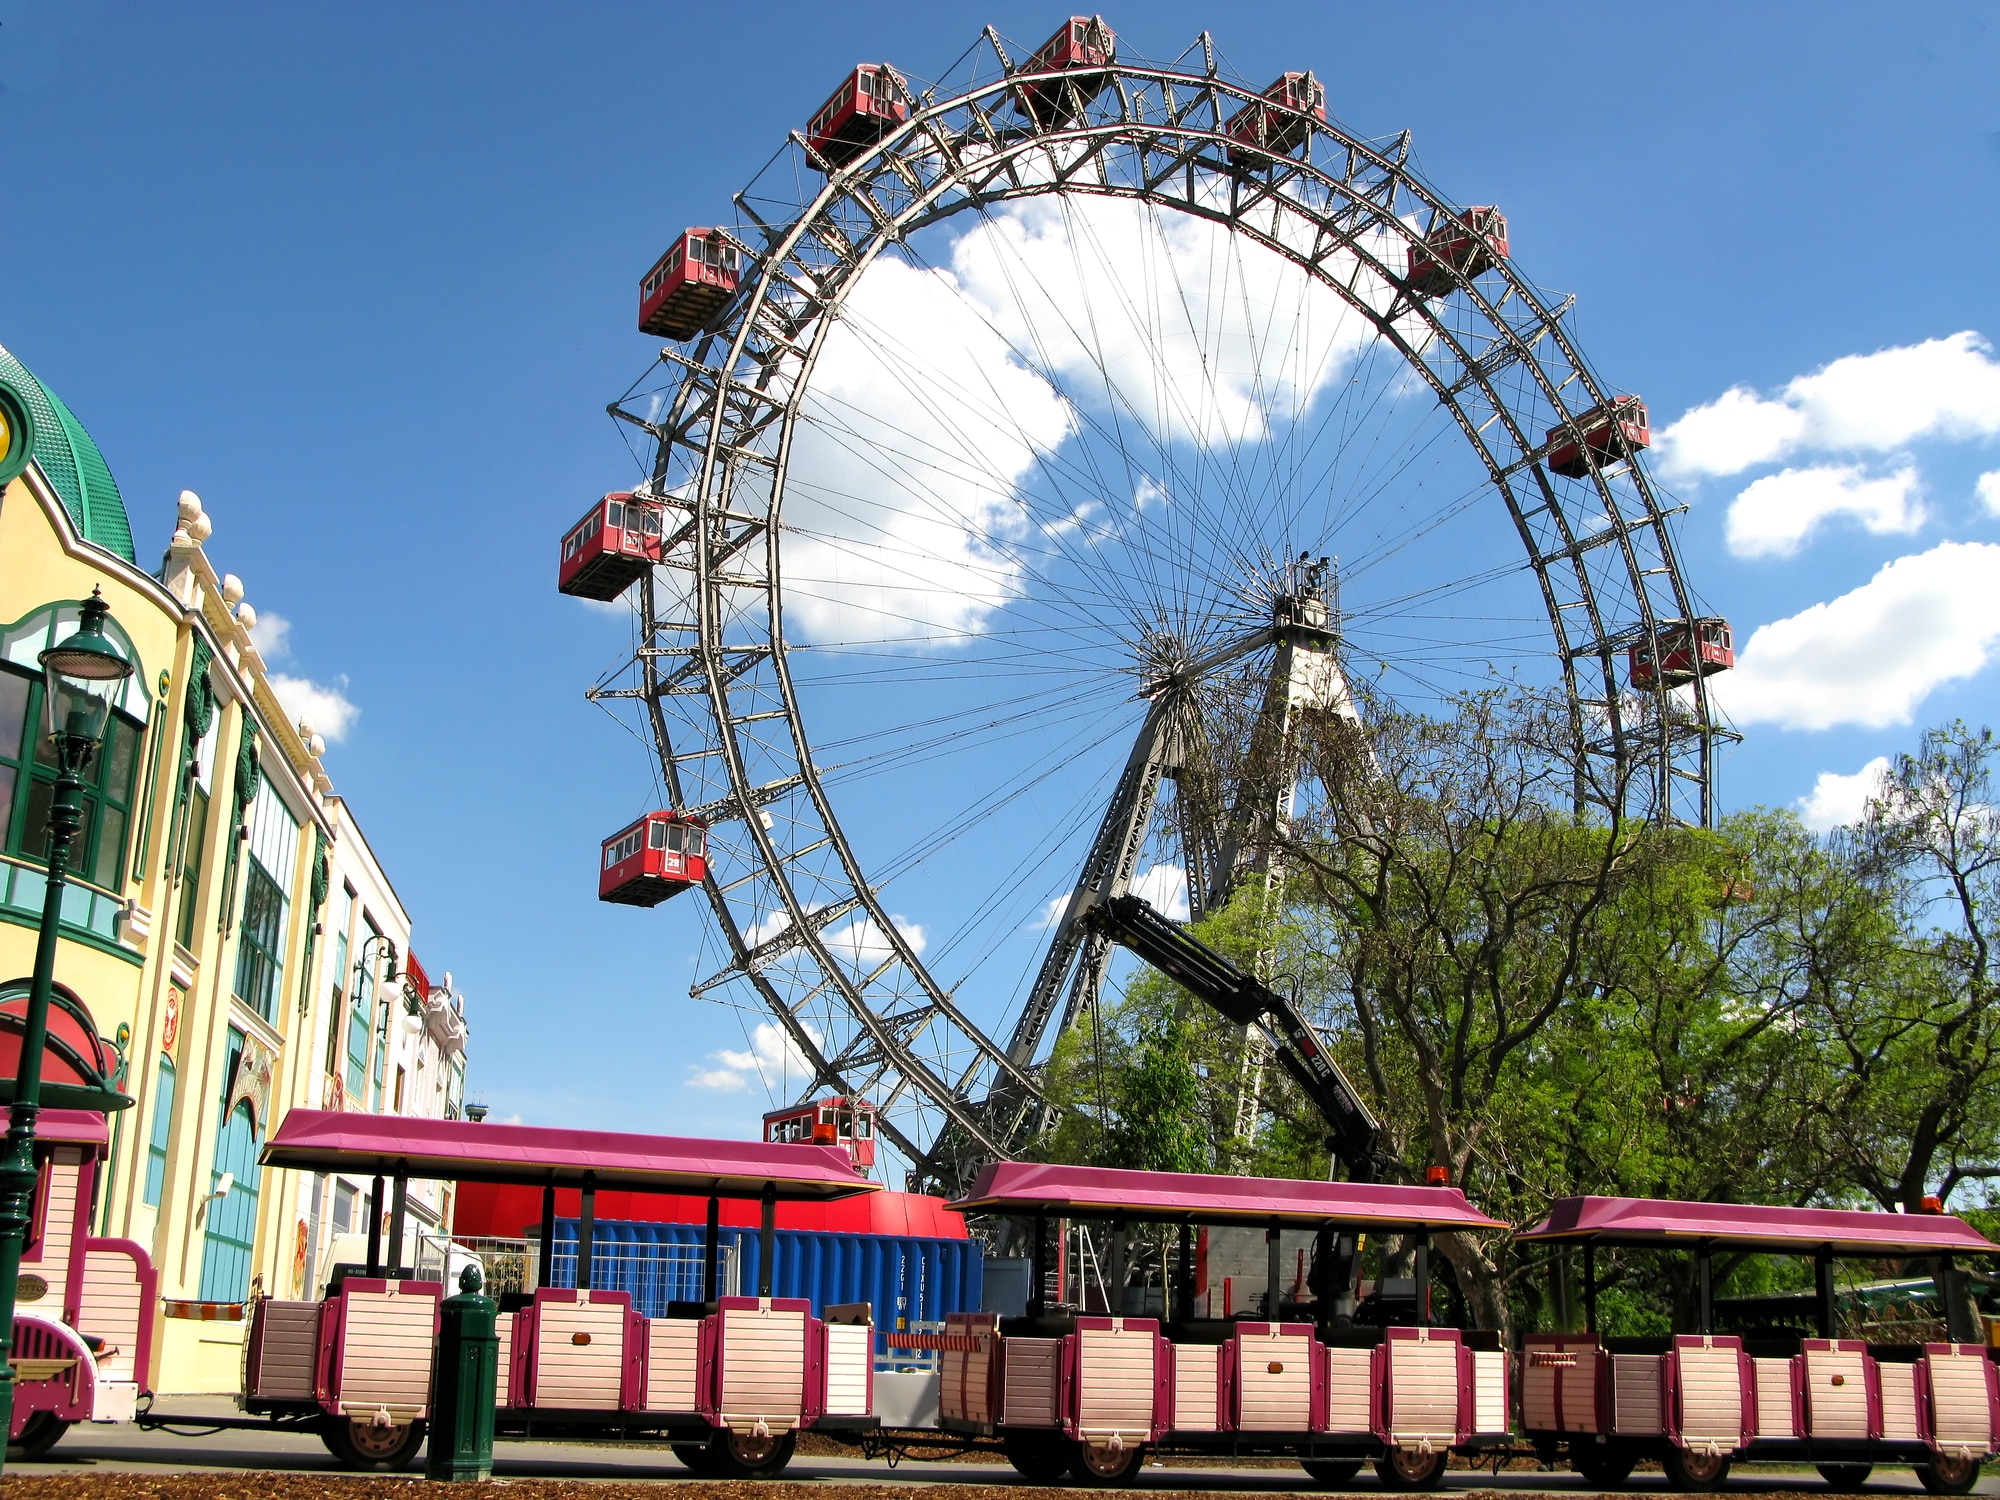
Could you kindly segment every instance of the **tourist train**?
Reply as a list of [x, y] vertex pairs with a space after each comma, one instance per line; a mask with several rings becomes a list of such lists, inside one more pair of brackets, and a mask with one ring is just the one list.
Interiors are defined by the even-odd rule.
[[[315, 1300], [260, 1299], [250, 1306], [239, 1417], [200, 1423], [312, 1431], [350, 1468], [409, 1464], [424, 1441], [445, 1281], [411, 1269], [402, 1206], [411, 1178], [534, 1189], [541, 1197], [540, 1265], [532, 1288], [500, 1296], [496, 1432], [503, 1437], [657, 1440], [702, 1474], [753, 1479], [782, 1472], [801, 1432], [826, 1432], [875, 1454], [940, 1444], [996, 1447], [1031, 1482], [1123, 1483], [1153, 1454], [1295, 1456], [1321, 1485], [1341, 1486], [1369, 1465], [1391, 1489], [1437, 1486], [1451, 1456], [1535, 1455], [1608, 1487], [1655, 1460], [1679, 1489], [1713, 1489], [1739, 1460], [1815, 1463], [1836, 1488], [1853, 1488], [1878, 1464], [1910, 1464], [1933, 1493], [1965, 1493], [2000, 1442], [2000, 1381], [1976, 1329], [1951, 1340], [1889, 1345], [1835, 1337], [1834, 1260], [1924, 1260], [1953, 1276], [1955, 1260], [2000, 1250], [1958, 1217], [1585, 1197], [1560, 1200], [1516, 1242], [1562, 1249], [1584, 1272], [1580, 1331], [1526, 1334], [1509, 1350], [1494, 1331], [1442, 1325], [1428, 1299], [1433, 1236], [1505, 1232], [1453, 1186], [1258, 1179], [1023, 1163], [992, 1164], [952, 1210], [1019, 1233], [1032, 1271], [1018, 1312], [954, 1310], [927, 1331], [891, 1332], [878, 1305], [774, 1292], [778, 1206], [824, 1204], [884, 1191], [855, 1165], [855, 1139], [774, 1126], [764, 1142], [713, 1141], [294, 1109], [262, 1151], [263, 1165], [374, 1177], [365, 1263], [336, 1265]], [[17, 1313], [16, 1445], [40, 1454], [75, 1421], [187, 1422], [146, 1395], [153, 1274], [143, 1249], [87, 1234], [91, 1168], [107, 1141], [101, 1114], [54, 1109], [43, 1113], [38, 1253], [22, 1270], [50, 1293]], [[594, 1202], [599, 1190], [708, 1200], [698, 1293], [645, 1316], [629, 1291], [592, 1286]], [[1651, 1340], [1598, 1332], [1595, 1255], [1637, 1245], [1693, 1256], [1694, 1327]], [[1816, 1330], [1717, 1333], [1710, 1258], [1718, 1254], [1782, 1254], [1814, 1262]], [[1065, 1304], [1061, 1231], [1093, 1224], [1118, 1258], [1134, 1232], [1153, 1225], [1180, 1248], [1143, 1314]], [[1261, 1233], [1268, 1252], [1264, 1290], [1233, 1309], [1196, 1288], [1194, 1235], [1226, 1226]], [[1354, 1265], [1366, 1236], [1404, 1236], [1415, 1274], [1401, 1296], [1292, 1273], [1283, 1237], [1312, 1236], [1315, 1265]], [[757, 1206], [756, 1286], [733, 1293], [720, 1274], [720, 1205], [732, 1199]], [[556, 1191], [579, 1194], [573, 1285], [556, 1285]], [[935, 1368], [909, 1371], [912, 1350]]]

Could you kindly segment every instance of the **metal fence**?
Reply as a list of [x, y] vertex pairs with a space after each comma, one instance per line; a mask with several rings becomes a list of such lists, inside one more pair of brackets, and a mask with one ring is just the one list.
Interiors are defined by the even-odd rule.
[[[635, 1310], [648, 1317], [665, 1316], [669, 1302], [702, 1299], [703, 1249], [701, 1245], [600, 1243], [592, 1247], [592, 1287], [629, 1293]], [[444, 1282], [453, 1291], [462, 1266], [477, 1261], [489, 1295], [536, 1290], [540, 1258], [539, 1238], [444, 1237], [426, 1232], [418, 1235], [417, 1275]], [[576, 1241], [557, 1238], [550, 1283], [555, 1288], [576, 1286]], [[733, 1245], [720, 1246], [720, 1295], [739, 1295], [740, 1267]]]

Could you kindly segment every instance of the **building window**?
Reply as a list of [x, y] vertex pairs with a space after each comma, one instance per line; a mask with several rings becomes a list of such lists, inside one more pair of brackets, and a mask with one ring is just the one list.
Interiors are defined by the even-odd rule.
[[[39, 608], [14, 625], [0, 628], [0, 850], [39, 863], [47, 858], [47, 822], [57, 771], [46, 735], [39, 731], [43, 691], [38, 653], [77, 627], [79, 606], [68, 603]], [[79, 878], [114, 892], [122, 888], [135, 773], [150, 704], [139, 655], [115, 620], [105, 627], [137, 669], [122, 687], [102, 745], [84, 776], [82, 823], [71, 851], [71, 870]]]
[[186, 783], [187, 798], [181, 810], [183, 821], [179, 845], [179, 907], [176, 923], [176, 938], [182, 948], [192, 953], [197, 945], [200, 898], [200, 879], [207, 841], [216, 737], [222, 715], [213, 713], [208, 730], [196, 743], [184, 743], [184, 761], [193, 764]]
[[261, 781], [249, 814], [249, 858], [234, 991], [243, 1003], [267, 1021], [275, 1021], [282, 980], [289, 902], [286, 883], [297, 873], [298, 827], [267, 779]]
[[[5, 853], [38, 863], [47, 862], [48, 822], [58, 770], [48, 737], [40, 731], [43, 685], [9, 662], [0, 662], [0, 832]], [[144, 733], [143, 724], [114, 711], [106, 723], [105, 740], [83, 774], [81, 824], [71, 851], [70, 870], [80, 879], [114, 892], [122, 888], [128, 829], [138, 753]]]
[[253, 860], [249, 871], [239, 945], [235, 990], [237, 997], [267, 1021], [273, 1020], [282, 966], [281, 944], [287, 903], [282, 891], [258, 863]]
[[221, 1108], [223, 1113], [212, 1166], [210, 1193], [218, 1190], [226, 1173], [234, 1179], [228, 1195], [209, 1198], [206, 1204], [203, 1255], [198, 1295], [204, 1301], [243, 1302], [247, 1297], [259, 1193], [259, 1128], [248, 1100], [229, 1106], [243, 1045], [243, 1032], [229, 1029]]
[[333, 1221], [335, 1232], [342, 1234], [353, 1232], [354, 1227], [354, 1212], [359, 1190], [344, 1181], [336, 1181], [334, 1196]]
[[157, 1207], [161, 1201], [166, 1171], [177, 1080], [176, 1070], [170, 1059], [163, 1055], [159, 1062], [158, 1074], [142, 1201], [147, 1205]]
[[[364, 965], [356, 969], [348, 1021], [345, 1089], [356, 1108], [366, 1108], [367, 1073], [372, 1035], [372, 1014], [375, 986], [372, 970]], [[379, 931], [364, 912], [365, 936], [362, 945], [363, 953], [372, 956], [382, 945], [369, 943], [368, 938], [379, 937]]]

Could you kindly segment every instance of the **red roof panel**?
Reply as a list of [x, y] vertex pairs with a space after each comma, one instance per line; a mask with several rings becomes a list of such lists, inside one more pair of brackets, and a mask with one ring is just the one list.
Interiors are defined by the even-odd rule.
[[289, 1112], [261, 1154], [262, 1164], [308, 1170], [337, 1170], [359, 1175], [394, 1174], [399, 1168], [412, 1177], [458, 1182], [511, 1183], [579, 1187], [589, 1174], [598, 1187], [755, 1198], [771, 1183], [781, 1200], [834, 1199], [881, 1190], [854, 1170], [845, 1151], [837, 1147], [712, 1140], [296, 1109]]
[[1945, 1252], [2000, 1254], [2000, 1248], [1959, 1218], [1940, 1214], [1905, 1215], [1861, 1210], [1785, 1207], [1649, 1199], [1581, 1196], [1557, 1200], [1546, 1219], [1517, 1236], [1524, 1241], [1559, 1240], [1631, 1245], [1725, 1243], [1737, 1248], [1758, 1247], [1778, 1253], [1808, 1253], [1821, 1249], [1860, 1257]]
[[1451, 1188], [1153, 1172], [1029, 1163], [996, 1163], [985, 1168], [968, 1197], [952, 1206], [963, 1212], [1019, 1213], [1041, 1211], [1068, 1216], [1122, 1215], [1210, 1223], [1319, 1225], [1329, 1223], [1461, 1229], [1502, 1229], [1509, 1227], [1475, 1209], [1460, 1190]]

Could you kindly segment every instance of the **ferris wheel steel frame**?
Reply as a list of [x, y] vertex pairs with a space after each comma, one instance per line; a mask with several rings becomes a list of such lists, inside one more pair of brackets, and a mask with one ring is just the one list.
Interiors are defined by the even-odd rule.
[[[1701, 678], [1674, 692], [1620, 689], [1623, 653], [1694, 615], [1663, 512], [1636, 456], [1566, 480], [1543, 467], [1547, 429], [1566, 428], [1613, 394], [1584, 363], [1564, 323], [1572, 298], [1550, 303], [1504, 259], [1441, 296], [1414, 296], [1404, 284], [1409, 249], [1458, 213], [1408, 167], [1409, 134], [1372, 142], [1308, 115], [1306, 143], [1283, 154], [1230, 136], [1229, 118], [1264, 96], [1220, 72], [1205, 32], [1200, 72], [1122, 59], [1095, 69], [1033, 72], [1016, 66], [991, 27], [960, 63], [963, 79], [909, 95], [910, 119], [843, 168], [820, 160], [799, 131], [735, 202], [742, 273], [736, 297], [690, 350], [661, 349], [679, 384], [653, 409], [609, 408], [655, 443], [647, 494], [670, 507], [662, 568], [686, 579], [665, 618], [655, 575], [639, 581], [635, 685], [593, 687], [591, 697], [643, 699], [668, 796], [684, 808], [684, 767], [720, 794], [690, 808], [714, 823], [706, 894], [731, 957], [690, 993], [749, 983], [814, 1075], [808, 1086], [873, 1099], [882, 1132], [924, 1180], [954, 1186], [969, 1164], [1016, 1155], [1038, 1127], [1042, 1107], [1032, 1056], [1042, 1037], [990, 1040], [925, 967], [855, 856], [816, 766], [787, 660], [780, 551], [787, 464], [814, 366], [850, 292], [878, 253], [955, 214], [1056, 193], [1124, 198], [1221, 224], [1304, 269], [1367, 319], [1447, 408], [1509, 512], [1539, 586], [1571, 708], [1580, 800], [1705, 826], [1712, 821], [1715, 750], [1732, 732], [1716, 722]], [[826, 934], [847, 918], [870, 927], [868, 962], [835, 953]], [[811, 1006], [845, 1026], [810, 1026]]]

